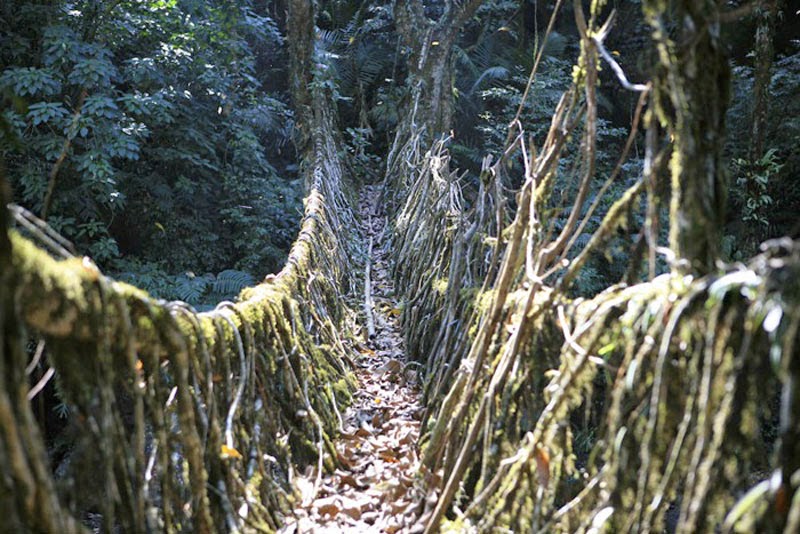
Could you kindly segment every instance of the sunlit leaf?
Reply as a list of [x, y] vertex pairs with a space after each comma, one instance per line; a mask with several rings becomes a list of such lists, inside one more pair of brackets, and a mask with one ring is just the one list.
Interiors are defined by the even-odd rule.
[[220, 457], [224, 459], [229, 458], [241, 459], [242, 457], [241, 453], [236, 449], [232, 447], [227, 446], [225, 443], [221, 445]]

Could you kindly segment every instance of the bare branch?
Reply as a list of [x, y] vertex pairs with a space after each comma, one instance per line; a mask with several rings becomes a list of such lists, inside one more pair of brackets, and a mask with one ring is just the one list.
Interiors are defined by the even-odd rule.
[[634, 84], [630, 83], [621, 67], [608, 52], [599, 38], [593, 36], [592, 39], [604, 60], [609, 64], [623, 87], [628, 90], [638, 92], [645, 92], [649, 90], [651, 84]]

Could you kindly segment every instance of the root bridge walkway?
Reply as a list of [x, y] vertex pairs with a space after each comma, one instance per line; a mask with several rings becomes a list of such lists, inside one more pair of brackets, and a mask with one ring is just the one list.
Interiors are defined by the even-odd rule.
[[334, 445], [339, 467], [331, 473], [320, 473], [312, 468], [303, 476], [296, 477], [294, 482], [301, 495], [293, 517], [280, 533], [395, 532], [408, 531], [417, 521], [417, 504], [424, 496], [417, 487], [416, 478], [419, 467], [418, 437], [422, 409], [416, 371], [406, 355], [404, 339], [399, 324], [399, 303], [391, 276], [390, 251], [391, 241], [387, 218], [382, 206], [380, 188], [366, 185], [360, 194], [359, 215], [366, 256], [362, 329], [364, 342], [358, 344], [354, 368], [359, 387], [355, 392], [353, 402], [343, 415], [341, 431]]

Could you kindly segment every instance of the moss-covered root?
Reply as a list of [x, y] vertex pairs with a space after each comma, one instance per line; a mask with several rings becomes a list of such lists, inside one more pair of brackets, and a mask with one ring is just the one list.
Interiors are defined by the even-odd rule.
[[[540, 392], [547, 401], [531, 429], [518, 443], [509, 442], [502, 433], [490, 438], [490, 447], [506, 456], [486, 482], [478, 486], [462, 517], [483, 533], [504, 527], [516, 531], [555, 532], [587, 532], [605, 528], [621, 532], [794, 532], [797, 524], [800, 453], [798, 449], [798, 401], [793, 389], [798, 377], [798, 328], [800, 316], [800, 242], [775, 242], [746, 269], [733, 269], [725, 275], [691, 280], [676, 275], [604, 294], [574, 308], [574, 320], [564, 324], [564, 332], [571, 332], [561, 350], [560, 365]], [[512, 390], [534, 388], [530, 373], [520, 373]], [[520, 361], [530, 361], [536, 355], [523, 351]]]
[[10, 199], [0, 163], [0, 470], [3, 474], [3, 481], [0, 485], [0, 513], [3, 519], [3, 528], [10, 532], [23, 532], [32, 530], [44, 532], [81, 532], [81, 526], [58, 501], [41, 437], [27, 398], [27, 377], [24, 373], [26, 363], [25, 344], [26, 340], [10, 294], [14, 274], [11, 261], [11, 243], [6, 230], [8, 226], [8, 212], [5, 208]]
[[[0, 348], [0, 465], [7, 478], [0, 488], [0, 510], [6, 511], [6, 525], [16, 531], [77, 532], [82, 526], [75, 520], [95, 517], [104, 530], [191, 532], [205, 533], [241, 530], [273, 531], [279, 527], [279, 515], [290, 508], [293, 495], [288, 481], [297, 464], [333, 468], [331, 438], [338, 428], [337, 406], [347, 403], [355, 381], [347, 368], [340, 332], [347, 314], [338, 288], [351, 286], [347, 265], [352, 214], [349, 208], [335, 142], [326, 135], [334, 126], [315, 129], [316, 153], [306, 169], [310, 186], [302, 228], [283, 271], [243, 293], [238, 303], [223, 303], [213, 312], [198, 314], [184, 304], [156, 301], [135, 287], [106, 279], [89, 259], [70, 258], [58, 262], [19, 233], [2, 231], [0, 259], [2, 341]], [[67, 457], [52, 468], [28, 400], [26, 330], [46, 339], [46, 361], [55, 371], [58, 394], [70, 410]]]

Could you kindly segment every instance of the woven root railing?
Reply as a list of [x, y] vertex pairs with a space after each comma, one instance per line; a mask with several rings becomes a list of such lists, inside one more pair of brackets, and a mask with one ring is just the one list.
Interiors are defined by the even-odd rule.
[[[421, 506], [426, 530], [544, 532], [796, 532], [800, 526], [800, 421], [798, 330], [800, 323], [800, 245], [790, 240], [768, 242], [749, 266], [730, 266], [704, 277], [685, 276], [678, 262], [670, 273], [639, 284], [614, 286], [588, 300], [569, 298], [569, 289], [592, 253], [609, 242], [642, 198], [655, 207], [658, 174], [669, 157], [670, 146], [657, 144], [655, 118], [642, 119], [651, 96], [649, 86], [633, 86], [640, 94], [631, 132], [614, 170], [601, 185], [595, 185], [597, 68], [603, 32], [584, 31], [579, 74], [556, 108], [549, 133], [536, 147], [519, 122], [512, 123], [508, 146], [497, 162], [485, 161], [480, 182], [467, 200], [441, 141], [429, 148], [414, 124], [414, 104], [390, 153], [386, 183], [395, 209], [394, 236], [397, 286], [404, 296], [403, 320], [410, 356], [422, 362], [426, 410], [421, 441], [423, 465], [421, 483], [428, 498]], [[639, 131], [640, 119], [647, 130], [645, 173], [614, 198], [606, 198]], [[570, 150], [571, 167], [579, 170], [577, 195], [565, 206], [553, 192], [556, 172]], [[513, 199], [504, 199], [508, 158], [525, 161], [522, 183]], [[577, 239], [595, 213], [602, 221], [587, 242]], [[557, 228], [546, 214], [563, 209], [567, 214]], [[654, 209], [647, 208], [647, 232], [655, 232]]]
[[[222, 303], [213, 312], [197, 313], [183, 303], [157, 301], [138, 289], [106, 278], [89, 259], [54, 257], [3, 222], [0, 274], [2, 341], [0, 347], [0, 509], [5, 530], [16, 532], [77, 532], [91, 527], [106, 532], [213, 532], [245, 530], [272, 531], [280, 527], [280, 515], [292, 504], [291, 474], [298, 465], [318, 464], [320, 474], [333, 460], [330, 438], [341, 426], [340, 410], [348, 401], [353, 384], [343, 343], [345, 311], [340, 287], [349, 290], [353, 283], [348, 266], [354, 224], [333, 131], [333, 121], [318, 108], [311, 155], [304, 164], [309, 190], [302, 227], [283, 270], [257, 286], [244, 290], [236, 303]], [[53, 370], [59, 396], [68, 408], [73, 440], [64, 459], [50, 459], [29, 399], [31, 362], [26, 347], [31, 336], [43, 340], [36, 355]]]
[[[697, 279], [674, 273], [628, 287], [616, 286], [589, 300], [568, 298], [562, 285], [549, 286], [526, 272], [526, 251], [535, 247], [529, 211], [519, 209], [498, 243], [494, 224], [502, 215], [483, 216], [482, 206], [502, 203], [482, 192], [472, 209], [464, 211], [456, 174], [448, 169], [448, 158], [440, 143], [414, 163], [407, 199], [395, 218], [396, 281], [404, 291], [403, 320], [411, 355], [423, 363], [427, 407], [423, 428], [423, 483], [429, 496], [423, 518], [431, 532], [440, 528], [550, 532], [593, 532], [605, 527], [621, 532], [796, 531], [800, 520], [800, 451], [797, 447], [800, 407], [795, 389], [800, 373], [797, 339], [800, 322], [800, 245], [790, 240], [768, 242], [749, 267], [731, 266], [715, 275]], [[615, 210], [631, 201], [628, 191], [609, 209], [607, 220], [619, 219]], [[524, 187], [517, 200], [531, 200]]]

